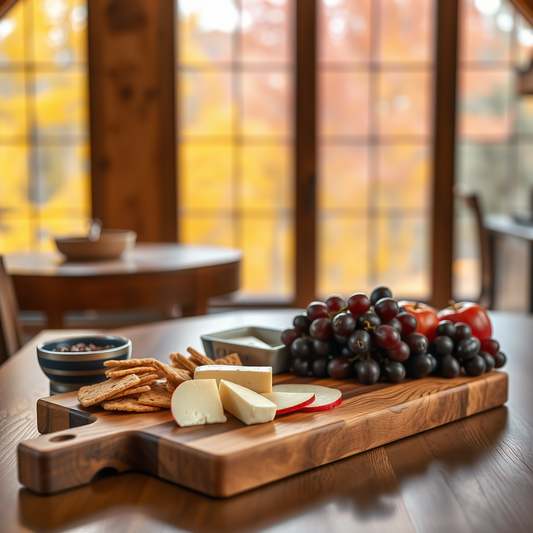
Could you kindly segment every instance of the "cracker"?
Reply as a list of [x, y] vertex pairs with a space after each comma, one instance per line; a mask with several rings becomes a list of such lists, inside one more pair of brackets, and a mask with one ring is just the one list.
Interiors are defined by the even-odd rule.
[[134, 395], [136, 395], [150, 390], [150, 385], [143, 384], [142, 386], [133, 387], [120, 392], [108, 398], [109, 400], [111, 399], [115, 399], [119, 397]]
[[228, 361], [227, 362], [227, 364], [231, 365], [242, 366], [242, 363], [238, 354], [237, 353], [233, 353], [224, 357], [224, 360]]
[[167, 380], [166, 384], [166, 388], [168, 392], [173, 393], [174, 391], [177, 387], [174, 383]]
[[115, 360], [108, 360], [103, 363], [105, 367], [112, 367], [114, 366], [121, 367], [144, 366], [153, 365], [154, 358], [144, 358], [142, 359], [137, 359]]
[[156, 367], [152, 366], [138, 366], [134, 367], [128, 367], [116, 370], [112, 369], [105, 372], [105, 375], [110, 378], [120, 377], [131, 374], [140, 374], [150, 372], [157, 372]]
[[179, 369], [158, 361], [157, 360], [154, 364], [160, 371], [165, 373], [167, 380], [173, 382], [174, 385], [177, 386], [185, 381], [192, 379], [187, 372], [183, 370]]
[[159, 374], [155, 373], [147, 373], [145, 374], [141, 374], [139, 377], [138, 375], [139, 381], [138, 385], [150, 385], [150, 382], [159, 379]]
[[122, 391], [140, 383], [140, 378], [135, 375], [130, 375], [123, 377], [110, 379], [104, 382], [98, 383], [88, 386], [81, 387], [78, 392], [78, 401], [85, 407], [87, 407], [99, 403], [116, 394]]
[[174, 367], [189, 371], [193, 373], [198, 365], [193, 362], [185, 356], [179, 353], [171, 353], [169, 357]]
[[150, 391], [142, 393], [137, 400], [140, 404], [153, 406], [162, 408], [169, 409], [171, 404], [171, 399], [172, 393], [166, 389], [166, 385], [162, 383], [158, 383], [152, 387]]
[[222, 359], [216, 359], [215, 362], [216, 365], [230, 365], [230, 363], [224, 358], [220, 358]]
[[117, 398], [119, 399], [110, 400], [102, 402], [102, 407], [106, 410], [111, 410], [131, 412], [151, 412], [158, 411], [161, 409], [158, 407], [145, 405], [141, 404], [136, 400], [132, 398]]
[[207, 365], [214, 365], [215, 363], [213, 360], [201, 354], [191, 347], [188, 347], [187, 350], [191, 355], [189, 359], [196, 364], [200, 366]]

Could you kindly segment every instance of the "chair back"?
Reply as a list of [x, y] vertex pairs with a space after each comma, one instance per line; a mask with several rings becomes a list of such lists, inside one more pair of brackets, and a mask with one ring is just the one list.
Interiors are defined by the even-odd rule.
[[1, 255], [0, 258], [0, 364], [6, 360], [22, 346], [22, 329], [19, 321], [17, 300], [13, 284], [11, 277], [7, 273]]
[[459, 187], [454, 187], [454, 197], [463, 202], [464, 205], [471, 210], [475, 218], [475, 222], [478, 235], [478, 239], [481, 263], [481, 285], [478, 303], [486, 309], [492, 309], [494, 302], [494, 281], [493, 277], [492, 250], [493, 245], [488, 231], [484, 225], [483, 218], [483, 213], [478, 195], [474, 193], [468, 193], [464, 191]]

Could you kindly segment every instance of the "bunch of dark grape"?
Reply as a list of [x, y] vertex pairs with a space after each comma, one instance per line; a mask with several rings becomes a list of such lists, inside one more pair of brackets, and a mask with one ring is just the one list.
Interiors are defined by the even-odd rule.
[[400, 307], [388, 287], [376, 287], [369, 298], [363, 293], [354, 293], [346, 302], [341, 296], [331, 296], [324, 302], [315, 301], [308, 305], [306, 313], [295, 317], [291, 328], [282, 332], [282, 342], [290, 348], [293, 358], [290, 370], [297, 376], [329, 377], [340, 379], [356, 376], [364, 384], [375, 384], [381, 377], [392, 383], [400, 383], [407, 374], [413, 377], [424, 377], [436, 367], [437, 360], [427, 353], [429, 345], [426, 336], [415, 333], [418, 325], [415, 317]]
[[431, 344], [429, 351], [437, 360], [437, 374], [449, 378], [453, 378], [459, 376], [462, 366], [466, 373], [472, 376], [478, 376], [482, 374], [504, 366], [507, 359], [504, 353], [500, 351], [498, 340], [488, 338], [481, 341], [472, 335], [471, 326], [461, 322], [456, 323], [446, 320], [441, 320], [437, 328], [437, 336]]

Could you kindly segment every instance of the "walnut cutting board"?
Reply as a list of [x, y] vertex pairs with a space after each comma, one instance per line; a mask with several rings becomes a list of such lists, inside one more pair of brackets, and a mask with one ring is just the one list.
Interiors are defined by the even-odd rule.
[[21, 442], [18, 449], [19, 482], [38, 493], [48, 494], [89, 483], [96, 474], [109, 467], [119, 472], [138, 470], [215, 497], [227, 497], [418, 433], [501, 405], [507, 401], [508, 376], [504, 373], [494, 371], [479, 377], [460, 377], [452, 380], [435, 377], [407, 381], [398, 385], [383, 383], [365, 387], [355, 380], [336, 381], [331, 379], [315, 381], [286, 374], [274, 376], [275, 383], [312, 383], [339, 388], [343, 393], [343, 404], [330, 411], [311, 413], [290, 413], [266, 424], [247, 426], [229, 414], [227, 423], [185, 428], [177, 427], [169, 411], [137, 414], [107, 412], [98, 407], [83, 408], [77, 401], [75, 392], [39, 400], [37, 407], [38, 430], [44, 434], [35, 439]]

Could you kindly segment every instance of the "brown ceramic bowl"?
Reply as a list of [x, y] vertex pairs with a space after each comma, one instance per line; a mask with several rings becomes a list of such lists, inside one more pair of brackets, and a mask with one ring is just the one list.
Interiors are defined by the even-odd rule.
[[56, 238], [55, 242], [58, 250], [70, 260], [78, 261], [81, 260], [92, 260], [117, 258], [124, 252], [134, 247], [136, 239], [136, 232], [127, 230], [102, 230], [98, 241], [91, 241], [86, 237], [70, 237]]

